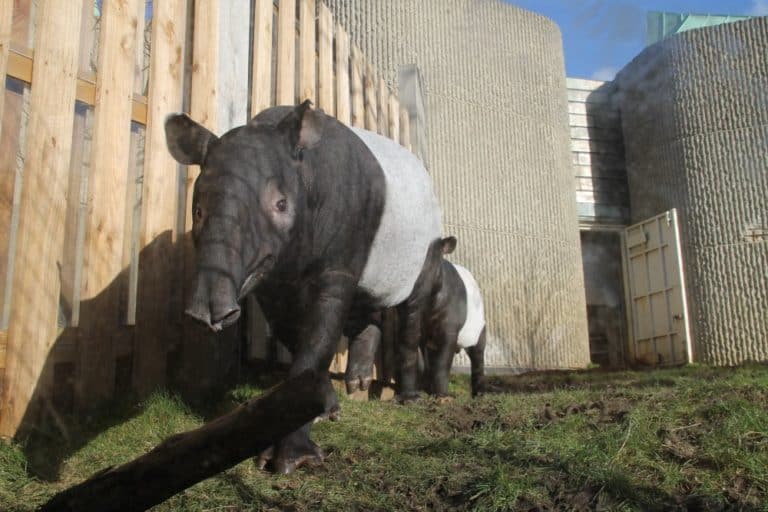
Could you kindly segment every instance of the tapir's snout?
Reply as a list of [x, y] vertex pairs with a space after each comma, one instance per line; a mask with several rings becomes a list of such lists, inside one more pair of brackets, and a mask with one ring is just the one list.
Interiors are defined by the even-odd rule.
[[202, 273], [197, 276], [194, 294], [188, 304], [185, 313], [191, 317], [205, 324], [213, 331], [219, 331], [235, 323], [240, 317], [241, 309], [237, 301], [236, 291], [233, 281], [226, 276], [219, 275], [215, 273]]

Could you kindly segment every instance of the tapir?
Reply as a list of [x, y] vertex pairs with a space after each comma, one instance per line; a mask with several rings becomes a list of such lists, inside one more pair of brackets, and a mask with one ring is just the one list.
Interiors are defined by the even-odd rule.
[[[200, 166], [191, 204], [196, 269], [185, 312], [216, 332], [235, 323], [240, 315], [242, 299], [254, 292], [275, 334], [292, 353], [291, 376], [308, 369], [326, 373], [352, 309], [374, 311], [396, 305], [401, 329], [397, 348], [399, 396], [416, 396], [421, 311], [427, 302], [441, 258], [441, 214], [430, 177], [420, 160], [394, 141], [368, 131], [348, 127], [305, 102], [297, 106], [280, 106], [265, 110], [243, 126], [231, 130], [219, 137], [184, 114], [170, 114], [165, 121], [166, 143], [171, 154], [180, 164]], [[305, 463], [323, 460], [323, 452], [310, 438], [311, 423], [284, 437], [259, 459], [262, 468], [270, 459], [277, 472], [288, 473]]]
[[[448, 396], [448, 383], [454, 355], [464, 349], [469, 357], [471, 365], [471, 393], [476, 396], [484, 391], [484, 356], [486, 341], [486, 326], [483, 302], [479, 287], [473, 275], [464, 267], [441, 258], [441, 262], [431, 280], [430, 298], [422, 308], [420, 347], [424, 360], [423, 384], [427, 392], [438, 397]], [[370, 320], [366, 329], [357, 338], [351, 339], [345, 378], [348, 392], [367, 389], [372, 380], [375, 352], [380, 338], [379, 323]], [[456, 237], [448, 237], [441, 240], [440, 247], [443, 254], [450, 254], [456, 248]]]
[[[421, 345], [425, 360], [425, 379], [428, 392], [436, 396], [448, 396], [448, 382], [454, 354], [464, 349], [469, 357], [471, 365], [471, 392], [474, 397], [484, 391], [484, 356], [486, 341], [486, 326], [483, 302], [479, 287], [473, 275], [464, 266], [442, 259], [437, 277], [433, 281], [432, 297], [425, 312]], [[441, 242], [442, 254], [450, 254], [456, 248], [456, 237], [446, 237]]]

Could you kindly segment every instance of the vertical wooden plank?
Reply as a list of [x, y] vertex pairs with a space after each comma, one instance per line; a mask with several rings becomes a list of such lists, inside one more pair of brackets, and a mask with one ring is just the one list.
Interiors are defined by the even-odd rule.
[[350, 63], [349, 36], [338, 23], [336, 29], [336, 80], [337, 102], [336, 100], [337, 109], [336, 116], [338, 120], [347, 125], [351, 125], [351, 104], [350, 81], [349, 71]]
[[104, 0], [102, 7], [94, 114], [94, 126], [89, 183], [89, 202], [84, 254], [81, 300], [91, 302], [81, 306], [80, 336], [79, 345], [80, 364], [79, 395], [83, 404], [85, 396], [93, 404], [112, 395], [114, 383], [114, 360], [112, 334], [117, 330], [121, 286], [115, 281], [122, 270], [125, 233], [125, 219], [131, 122], [137, 17], [137, 0]]
[[7, 365], [4, 379], [0, 426], [0, 435], [12, 436], [24, 418], [56, 336], [60, 285], [57, 266], [62, 253], [66, 189], [73, 124], [80, 22], [80, 6], [75, 2], [47, 0], [39, 2], [33, 74], [37, 83], [56, 85], [32, 88], [29, 119], [16, 256], [22, 263], [14, 274], [10, 324], [8, 332]]
[[352, 58], [351, 67], [351, 123], [353, 127], [365, 128], [365, 113], [363, 87], [363, 61], [360, 49], [354, 44], [351, 53]]
[[321, 2], [319, 6], [318, 33], [318, 71], [319, 79], [318, 90], [319, 100], [318, 105], [327, 115], [335, 116], [334, 99], [333, 58], [333, 22], [331, 12], [325, 4]]
[[365, 102], [365, 129], [376, 132], [378, 128], [378, 114], [376, 88], [376, 78], [371, 65], [367, 62], [365, 70], [364, 84]]
[[316, 71], [317, 61], [315, 52], [316, 50], [316, 23], [315, 19], [316, 15], [316, 5], [315, 0], [300, 0], [300, 33], [299, 52], [300, 66], [299, 89], [299, 103], [308, 99], [314, 103], [316, 102]]
[[0, 139], [0, 330], [7, 330], [8, 307], [11, 300], [10, 285], [9, 281], [13, 252], [12, 239], [14, 203], [14, 197], [19, 193], [16, 189], [18, 165], [18, 158], [22, 137], [22, 124], [25, 87], [19, 80], [8, 80], [7, 85], [0, 93], [4, 96], [5, 104], [5, 113], [1, 120], [2, 124], [1, 130], [3, 135]]
[[[2, 88], [5, 89], [5, 79], [7, 68], [8, 57], [11, 38], [11, 34], [13, 15], [13, 0], [0, 0], [0, 79], [2, 79]], [[3, 117], [4, 107], [4, 91], [0, 91], [0, 121]], [[2, 136], [2, 131], [0, 131], [0, 136]], [[0, 125], [0, 130], [3, 128]]]
[[12, 27], [12, 33], [11, 40], [13, 43], [22, 47], [32, 47], [34, 43], [33, 40], [32, 25], [31, 21], [32, 17], [32, 0], [13, 0]]
[[378, 88], [378, 125], [377, 132], [385, 137], [389, 137], [389, 91], [386, 82], [383, 77], [379, 79]]
[[150, 66], [148, 90], [148, 115], [145, 133], [145, 156], [142, 195], [142, 222], [140, 239], [139, 274], [134, 363], [133, 372], [137, 390], [143, 394], [164, 381], [167, 348], [177, 337], [178, 327], [169, 324], [173, 274], [178, 265], [177, 252], [172, 248], [176, 237], [178, 201], [178, 165], [166, 149], [164, 120], [168, 113], [181, 111], [184, 80], [184, 51], [187, 9], [187, 0], [154, 0], [152, 14]]
[[398, 98], [392, 93], [389, 100], [389, 136], [395, 141], [399, 143], [400, 137], [400, 110]]
[[271, 71], [273, 24], [273, 0], [255, 0], [254, 7], [254, 26], [252, 75], [251, 108], [251, 116], [254, 116], [270, 106], [271, 96]]
[[408, 111], [404, 108], [400, 108], [400, 144], [410, 151], [411, 150], [410, 133], [410, 117]]
[[291, 105], [295, 103], [295, 14], [296, 0], [280, 0], [278, 15], [277, 54], [277, 78], [276, 101], [278, 105]]

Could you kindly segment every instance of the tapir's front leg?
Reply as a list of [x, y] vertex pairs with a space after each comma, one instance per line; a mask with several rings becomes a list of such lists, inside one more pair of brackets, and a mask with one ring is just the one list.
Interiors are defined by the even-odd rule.
[[[302, 302], [300, 318], [295, 318], [297, 338], [289, 375], [294, 376], [307, 369], [312, 369], [326, 374], [342, 332], [343, 327], [355, 290], [356, 280], [351, 274], [340, 271], [327, 271], [308, 282], [300, 295]], [[270, 458], [273, 462], [276, 473], [288, 474], [305, 463], [321, 462], [324, 457], [322, 450], [309, 438], [311, 422], [280, 440], [274, 447], [263, 454], [257, 462], [262, 469]], [[335, 393], [327, 398], [328, 411], [338, 406], [337, 398]]]

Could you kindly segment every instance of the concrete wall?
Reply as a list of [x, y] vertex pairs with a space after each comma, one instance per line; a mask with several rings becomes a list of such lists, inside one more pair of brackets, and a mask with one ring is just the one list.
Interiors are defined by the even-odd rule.
[[574, 173], [579, 220], [581, 224], [626, 225], [629, 215], [629, 202], [620, 117], [614, 94], [615, 86], [612, 82], [567, 78], [569, 122], [570, 127], [572, 166]]
[[496, 0], [328, 0], [329, 7], [362, 50], [391, 85], [396, 85], [400, 66], [416, 64], [424, 78], [430, 167], [443, 209], [444, 233], [457, 235], [460, 244], [452, 259], [466, 265], [475, 275], [483, 290], [489, 327], [486, 365], [505, 369], [582, 367], [589, 360], [584, 289], [570, 152], [562, 39], [558, 28], [552, 21]]
[[650, 47], [633, 60], [617, 77], [629, 183], [632, 222], [637, 222], [673, 207], [679, 208], [695, 355], [697, 361], [721, 365], [768, 358], [768, 17], [751, 20], [681, 33]]

